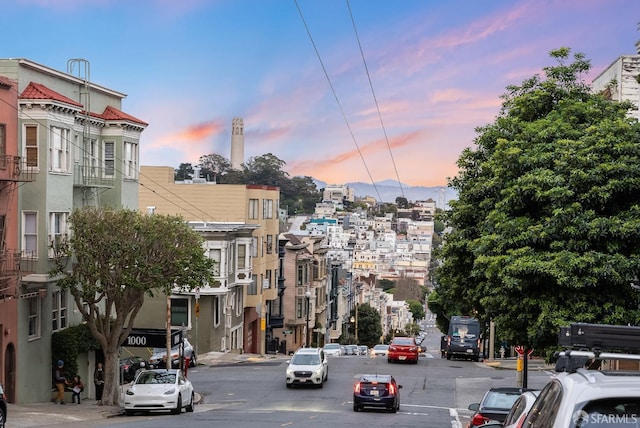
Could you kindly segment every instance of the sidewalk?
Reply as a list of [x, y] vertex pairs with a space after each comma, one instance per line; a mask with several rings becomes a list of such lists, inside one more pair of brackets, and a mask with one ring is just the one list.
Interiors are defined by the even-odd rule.
[[[506, 359], [484, 360], [485, 364], [496, 369], [505, 370], [517, 370], [517, 358], [504, 358]], [[542, 371], [549, 370], [553, 371], [556, 367], [552, 364], [548, 364], [542, 359], [535, 358], [528, 360], [527, 369], [530, 371]]]
[[[38, 427], [59, 425], [80, 426], [86, 427], [92, 425], [88, 422], [119, 416], [124, 414], [123, 406], [97, 406], [95, 400], [86, 398], [80, 405], [69, 403], [62, 405], [51, 403], [8, 404], [7, 427]], [[200, 367], [232, 364], [255, 363], [288, 359], [290, 356], [280, 355], [264, 355], [211, 352], [198, 356], [198, 366], [188, 370], [196, 370]], [[196, 391], [195, 396], [195, 403], [198, 404], [202, 398]], [[122, 396], [129, 384], [121, 385]]]

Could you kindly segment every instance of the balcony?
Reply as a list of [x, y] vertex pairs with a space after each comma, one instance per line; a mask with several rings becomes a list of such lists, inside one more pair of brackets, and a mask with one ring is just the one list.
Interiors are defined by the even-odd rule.
[[31, 182], [34, 178], [33, 169], [27, 166], [26, 158], [23, 158], [19, 156], [7, 155], [0, 155], [0, 181]]
[[[115, 179], [113, 175], [106, 175], [107, 171], [104, 167], [81, 165], [74, 165], [74, 187], [92, 187], [113, 188]], [[112, 168], [110, 168], [108, 173], [113, 174], [114, 172]]]

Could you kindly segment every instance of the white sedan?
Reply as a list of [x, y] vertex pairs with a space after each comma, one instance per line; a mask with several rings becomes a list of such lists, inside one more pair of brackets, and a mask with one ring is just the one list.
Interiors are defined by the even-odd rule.
[[172, 414], [180, 414], [183, 408], [188, 412], [194, 412], [194, 391], [191, 382], [183, 375], [182, 371], [173, 369], [155, 369], [141, 371], [131, 386], [126, 390], [124, 400], [124, 407], [126, 415], [131, 415], [137, 412], [145, 412], [161, 410], [170, 410]]
[[[166, 364], [166, 348], [154, 348], [151, 356], [149, 360], [150, 365], [155, 368], [167, 368], [162, 366]], [[183, 339], [183, 357], [189, 357], [189, 366], [194, 367], [197, 363], [194, 348], [190, 342], [186, 339]], [[180, 351], [180, 343], [171, 349], [171, 354], [172, 368], [178, 368], [180, 361], [179, 357]]]

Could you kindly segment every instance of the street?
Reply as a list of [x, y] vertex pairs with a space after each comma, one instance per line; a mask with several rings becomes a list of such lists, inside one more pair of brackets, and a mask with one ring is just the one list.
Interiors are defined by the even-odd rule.
[[[329, 362], [329, 379], [322, 389], [302, 387], [289, 389], [285, 387], [284, 375], [286, 359], [254, 363], [211, 366], [203, 366], [190, 370], [189, 377], [202, 397], [202, 403], [197, 405], [194, 413], [183, 413], [179, 415], [157, 414], [110, 418], [97, 425], [115, 427], [123, 425], [140, 428], [187, 426], [191, 428], [217, 426], [251, 428], [295, 426], [302, 427], [328, 426], [334, 428], [358, 426], [376, 427], [466, 427], [472, 412], [466, 409], [471, 402], [478, 402], [486, 390], [492, 386], [515, 386], [516, 372], [512, 370], [496, 370], [480, 362], [441, 359], [439, 355], [439, 334], [434, 331], [425, 340], [427, 351], [417, 364], [389, 364], [385, 358], [371, 358], [363, 356], [347, 356], [331, 358]], [[355, 379], [362, 373], [393, 374], [402, 386], [400, 411], [396, 414], [376, 411], [352, 412], [352, 389]], [[542, 388], [552, 373], [540, 372], [529, 372], [529, 388]]]

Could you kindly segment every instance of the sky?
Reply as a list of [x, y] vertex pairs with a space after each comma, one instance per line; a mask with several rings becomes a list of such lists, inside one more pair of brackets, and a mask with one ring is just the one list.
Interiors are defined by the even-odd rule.
[[593, 67], [584, 80], [590, 82], [621, 55], [636, 54], [635, 44], [640, 38], [640, 0], [83, 0], [3, 0], [0, 21], [4, 41], [0, 57], [27, 59], [66, 72], [68, 59], [81, 58], [90, 62], [90, 81], [126, 94], [121, 110], [148, 123], [140, 142], [140, 165], [177, 167], [182, 163], [198, 164], [200, 156], [215, 153], [230, 159], [231, 126], [234, 116], [244, 120], [245, 159], [270, 153], [283, 160], [290, 176], [309, 176], [328, 183], [399, 181], [408, 186], [442, 186], [458, 173], [456, 163], [464, 148], [473, 147], [477, 127], [493, 123], [501, 108], [501, 96], [509, 85], [517, 85], [555, 63], [548, 52], [564, 46], [585, 55]]

